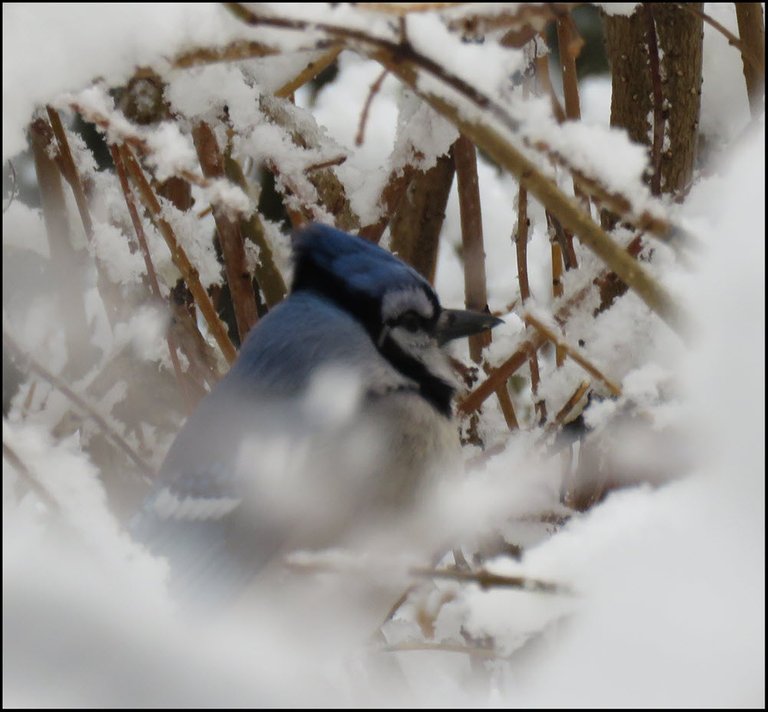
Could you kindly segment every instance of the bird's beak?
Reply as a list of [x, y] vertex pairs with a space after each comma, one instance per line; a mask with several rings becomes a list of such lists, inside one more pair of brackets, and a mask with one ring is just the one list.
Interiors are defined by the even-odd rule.
[[443, 309], [437, 322], [436, 331], [437, 339], [440, 345], [457, 338], [473, 335], [494, 327], [502, 323], [501, 319], [485, 313], [463, 310]]

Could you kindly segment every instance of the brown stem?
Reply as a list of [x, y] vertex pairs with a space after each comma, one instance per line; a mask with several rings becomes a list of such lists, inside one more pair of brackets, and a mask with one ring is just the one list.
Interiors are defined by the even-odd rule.
[[[551, 244], [552, 284], [552, 291], [554, 299], [559, 299], [563, 294], [563, 285], [562, 281], [563, 267], [563, 254], [560, 243], [552, 239]], [[565, 351], [560, 347], [556, 345], [556, 363], [557, 367], [561, 367], [565, 361]]]
[[525, 304], [526, 300], [531, 297], [527, 265], [527, 249], [529, 226], [529, 220], [527, 214], [527, 191], [520, 185], [518, 189], [517, 214], [517, 224], [514, 239], [516, 249], [517, 269], [521, 299], [521, 303]]
[[575, 269], [578, 267], [578, 263], [573, 244], [573, 236], [568, 231], [564, 230], [558, 219], [550, 212], [546, 210], [546, 218], [549, 225], [554, 234], [554, 239], [556, 239], [560, 247], [561, 253], [566, 270]]
[[[162, 296], [143, 227], [135, 205], [133, 194], [129, 185], [125, 167], [119, 153], [118, 147], [114, 144], [110, 146], [110, 151], [127, 207], [145, 263], [149, 283], [152, 294], [158, 302], [162, 301]], [[195, 402], [186, 385], [182, 369], [177, 354], [177, 345], [170, 331], [165, 335], [175, 376], [188, 414], [194, 410]]]
[[[576, 235], [617, 273], [640, 297], [643, 301], [678, 333], [686, 337], [690, 329], [687, 318], [668, 292], [640, 265], [620, 249], [580, 206], [563, 193], [552, 179], [546, 176], [503, 135], [502, 131], [517, 131], [519, 125], [503, 108], [466, 81], [446, 71], [441, 64], [416, 52], [411, 45], [373, 36], [362, 30], [269, 15], [260, 16], [238, 3], [227, 3], [226, 7], [247, 24], [297, 30], [315, 29], [360, 44], [366, 53], [396, 75], [491, 157], [518, 178], [521, 184], [561, 221], [564, 227]], [[419, 71], [428, 73], [458, 93], [483, 113], [467, 118], [467, 113], [438, 94], [433, 94], [419, 82]], [[485, 117], [490, 114], [504, 129], [490, 124]]]
[[[559, 219], [563, 226], [575, 234], [625, 281], [652, 310], [656, 313], [677, 333], [687, 339], [690, 333], [688, 319], [667, 290], [650, 275], [641, 265], [626, 254], [591, 218], [580, 206], [562, 192], [553, 180], [546, 176], [526, 157], [493, 127], [477, 119], [466, 119], [458, 109], [438, 95], [422, 93], [423, 97], [440, 113], [448, 118], [479, 147], [483, 149], [514, 175], [518, 177], [519, 182]], [[418, 92], [415, 72], [409, 71], [406, 63], [394, 63], [388, 55], [374, 55]]]
[[552, 422], [548, 425], [548, 430], [551, 431], [562, 425], [567, 417], [589, 389], [590, 385], [590, 381], [582, 381], [575, 391], [569, 398], [564, 405], [558, 412]]
[[[239, 220], [231, 216], [219, 205], [213, 205], [213, 213], [218, 235], [233, 309], [241, 343], [258, 319], [256, 303], [246, 262], [245, 248]], [[208, 178], [225, 178], [224, 159], [214, 134], [207, 122], [199, 122], [191, 131], [203, 173]]]
[[483, 402], [503, 384], [525, 363], [529, 361], [529, 357], [545, 344], [548, 340], [539, 333], [535, 332], [521, 344], [509, 358], [493, 370], [486, 380], [481, 383], [472, 391], [460, 401], [457, 407], [458, 412], [462, 414], [469, 414], [479, 409]]
[[49, 105], [46, 109], [54, 135], [57, 141], [64, 176], [71, 185], [77, 206], [88, 242], [93, 243], [93, 225], [84, 189], [74, 162], [67, 137], [58, 112]]
[[546, 404], [545, 400], [539, 397], [540, 374], [537, 351], [532, 349], [528, 356], [529, 367], [531, 380], [531, 387], [534, 403], [534, 408], [537, 418], [537, 423], [541, 425], [546, 422], [547, 414]]
[[[461, 135], [451, 148], [456, 172], [460, 214], [465, 286], [465, 302], [467, 309], [483, 312], [488, 310], [482, 218], [477, 168], [477, 156], [475, 147], [469, 139]], [[469, 349], [472, 360], [479, 364], [482, 359], [482, 349], [490, 343], [490, 331], [485, 333], [469, 337]]]
[[316, 59], [310, 62], [299, 74], [279, 88], [274, 93], [276, 97], [286, 98], [290, 96], [297, 90], [312, 80], [335, 61], [342, 49], [342, 45], [336, 45], [329, 49]]
[[[459, 402], [457, 409], [459, 413], [466, 414], [476, 411], [489, 396], [493, 393], [500, 383], [505, 382], [548, 341], [539, 331], [533, 330], [517, 348], [514, 353], [492, 372], [485, 381], [480, 384]], [[557, 311], [554, 315], [555, 321], [559, 324], [566, 324], [574, 308], [581, 304], [592, 292], [591, 283], [580, 289], [577, 293], [571, 296]], [[600, 284], [607, 280], [612, 273], [608, 270], [604, 270], [593, 280], [593, 284]], [[640, 240], [635, 240], [626, 248], [630, 252], [639, 250]]]
[[237, 353], [223, 325], [218, 316], [207, 292], [201, 284], [198, 271], [190, 261], [180, 244], [171, 225], [162, 216], [162, 208], [150, 185], [127, 145], [123, 144], [119, 150], [124, 163], [139, 191], [140, 196], [154, 223], [165, 240], [169, 248], [173, 262], [182, 275], [194, 298], [212, 334], [228, 363], [234, 362]]
[[380, 90], [384, 80], [389, 73], [387, 69], [384, 69], [373, 83], [370, 88], [360, 116], [358, 129], [355, 140], [355, 146], [361, 146], [364, 141], [364, 135], [369, 113], [373, 100]]
[[305, 173], [309, 173], [315, 171], [343, 164], [347, 159], [347, 155], [342, 155], [307, 166], [304, 170]]
[[239, 40], [220, 48], [211, 48], [205, 47], [192, 49], [177, 56], [171, 60], [171, 65], [175, 68], [190, 68], [196, 66], [221, 62], [232, 62], [273, 55], [279, 52], [273, 48], [257, 42]]
[[[249, 218], [241, 220], [241, 230], [246, 239], [258, 247], [258, 259], [254, 267], [255, 277], [267, 306], [271, 308], [280, 302], [285, 297], [287, 290], [283, 277], [274, 262], [271, 246], [268, 242], [260, 214], [255, 210]], [[225, 168], [228, 178], [248, 193], [247, 181], [240, 165], [228, 151], [225, 155]]]
[[509, 391], [505, 382], [497, 388], [495, 392], [508, 429], [512, 431], [519, 429], [519, 423]]
[[563, 594], [571, 594], [570, 590], [563, 585], [522, 576], [506, 576], [493, 573], [484, 569], [476, 571], [465, 571], [458, 569], [444, 569], [414, 568], [409, 572], [412, 576], [435, 579], [446, 579], [470, 583], [476, 583], [481, 589], [498, 588], [515, 588], [533, 592]]
[[[297, 226], [317, 217], [326, 219], [329, 214], [337, 227], [348, 232], [353, 232], [359, 228], [359, 219], [352, 209], [344, 186], [332, 168], [324, 168], [310, 172], [306, 177], [317, 192], [317, 203], [313, 195], [312, 201], [305, 201], [299, 211], [286, 204], [286, 209], [292, 222]], [[317, 139], [302, 129], [296, 119], [295, 108], [284, 100], [268, 95], [262, 95], [259, 105], [262, 111], [277, 125], [286, 131], [293, 143], [303, 149], [318, 148]], [[294, 183], [290, 172], [272, 161], [267, 161], [267, 168], [280, 176], [286, 187]]]
[[565, 353], [591, 375], [605, 384], [613, 395], [617, 397], [621, 396], [622, 392], [621, 388], [606, 376], [580, 352], [566, 342], [557, 334], [529, 312], [524, 314], [524, 319], [526, 323], [531, 325], [535, 328], [549, 340], [556, 345], [562, 348]]
[[576, 66], [576, 59], [584, 42], [576, 32], [571, 14], [558, 17], [556, 21], [559, 53], [563, 80], [563, 91], [565, 102], [565, 109], [566, 117], [571, 120], [581, 119]]

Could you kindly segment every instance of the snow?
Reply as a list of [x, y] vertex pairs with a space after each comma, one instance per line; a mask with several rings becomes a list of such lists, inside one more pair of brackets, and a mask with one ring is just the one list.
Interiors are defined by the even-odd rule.
[[127, 80], [136, 66], [148, 65], [185, 47], [212, 42], [224, 44], [234, 39], [241, 26], [214, 4], [202, 3], [187, 7], [171, 3], [158, 3], [152, 6], [129, 4], [97, 5], [75, 3], [66, 5], [47, 3], [36, 5], [20, 4], [3, 4], [3, 160], [16, 154], [25, 147], [24, 131], [29, 117], [36, 106], [50, 100], [59, 93], [83, 87], [97, 75], [108, 76], [115, 83]]
[[[743, 65], [740, 53], [737, 48], [730, 46], [726, 37], [705, 22], [704, 27], [704, 36], [701, 129], [702, 133], [717, 148], [734, 139], [743, 131], [750, 119], [748, 99], [742, 82]], [[708, 14], [737, 36], [739, 35], [734, 5], [723, 3], [708, 3], [705, 10]]]
[[[636, 210], [659, 210], [695, 235], [700, 246], [682, 262], [670, 248], [654, 243], [643, 254], [649, 269], [695, 317], [697, 338], [689, 349], [631, 292], [595, 317], [599, 299], [594, 290], [569, 320], [562, 337], [622, 388], [621, 398], [599, 398], [600, 384], [571, 359], [558, 368], [551, 348], [539, 350], [539, 394], [553, 417], [584, 379], [597, 391], [582, 413], [592, 436], [570, 450], [534, 425], [529, 382], [511, 394], [524, 429], [510, 436], [494, 396], [485, 403], [478, 427], [487, 449], [466, 446], [467, 476], [442, 482], [433, 497], [397, 522], [396, 549], [371, 562], [338, 550], [294, 553], [293, 566], [347, 569], [345, 576], [271, 571], [233, 609], [204, 613], [182, 609], [167, 589], [167, 565], [132, 541], [124, 526], [144, 496], [122, 463], [92, 447], [95, 423], [71, 417], [68, 399], [38, 377], [20, 387], [3, 422], [4, 704], [8, 706], [569, 706], [765, 706], [765, 204], [764, 117], [750, 124], [738, 51], [706, 26], [701, 128], [715, 150], [682, 205], [660, 206], [642, 184], [645, 153], [608, 125], [610, 83], [603, 78], [582, 84], [582, 121], [556, 126], [546, 101], [526, 100], [507, 84], [525, 53], [459, 41], [432, 11], [407, 18], [412, 45], [515, 112], [517, 146], [544, 141], [575, 166], [632, 199]], [[65, 109], [73, 100], [110, 120], [109, 137], [146, 142], [148, 166], [157, 177], [200, 171], [188, 130], [198, 120], [210, 121], [222, 148], [231, 128], [233, 152], [248, 170], [270, 161], [280, 169], [299, 206], [318, 197], [305, 169], [340, 156], [347, 160], [334, 168], [362, 225], [380, 219], [380, 187], [408, 163], [426, 171], [455, 141], [457, 130], [390, 74], [372, 101], [363, 145], [355, 145], [362, 107], [381, 66], [348, 50], [339, 56], [339, 75], [314, 97], [308, 89], [297, 92], [297, 106], [269, 95], [325, 50], [306, 50], [324, 34], [247, 28], [219, 5], [5, 5], [3, 9], [3, 153], [24, 168], [25, 129], [34, 111], [48, 104]], [[169, 367], [166, 310], [146, 303], [145, 267], [119, 185], [110, 170], [99, 170], [83, 141], [69, 133], [75, 161], [91, 196], [95, 253], [126, 299], [122, 321], [109, 325], [90, 268], [82, 291], [102, 366], [120, 354], [149, 370], [126, 368], [97, 391], [95, 369], [73, 385], [147, 461], [159, 462], [181, 417], [169, 404], [177, 397], [150, 379]], [[68, 380], [65, 320], [48, 266], [48, 242], [40, 212], [17, 197], [3, 213], [4, 330], [50, 370]], [[485, 352], [489, 365], [502, 364], [524, 339], [513, 236], [517, 217], [517, 181], [478, 155], [489, 306], [505, 318]], [[199, 215], [210, 203], [249, 215], [254, 200], [227, 180], [194, 187], [195, 207], [184, 213], [163, 199], [163, 212], [207, 287], [223, 283], [213, 246], [214, 218]], [[598, 259], [576, 241], [580, 269], [564, 274], [565, 299], [553, 298], [549, 239], [543, 209], [530, 198], [528, 258], [533, 300], [525, 305], [555, 329], [551, 315], [602, 269]], [[484, 571], [555, 583], [558, 594], [408, 576], [410, 550], [436, 543], [482, 554]], [[155, 66], [167, 84], [165, 99], [181, 119], [137, 128], [116, 111], [107, 90], [126, 81], [137, 66]], [[259, 13], [358, 28], [397, 41], [397, 25], [390, 14], [362, 6], [250, 4]], [[460, 224], [454, 184], [441, 236], [436, 283], [443, 305], [459, 308], [465, 299]], [[236, 39], [268, 40], [299, 51], [248, 62], [172, 70], [169, 59], [196, 46], [222, 46]], [[333, 370], [316, 380], [306, 406], [308, 416], [344, 424], [361, 396], [357, 382]], [[582, 513], [566, 508], [560, 495], [591, 457], [624, 486]], [[371, 644], [367, 595], [381, 595], [382, 583], [418, 582], [418, 587], [381, 633], [393, 652]], [[167, 247], [149, 220], [141, 218], [164, 296], [179, 278]], [[279, 224], [263, 221], [279, 267], [289, 277], [289, 239]], [[277, 437], [264, 451], [297, 463], [302, 456]], [[538, 154], [536, 164], [568, 188], [571, 176]], [[735, 30], [732, 6], [709, 5], [706, 10]], [[146, 415], [130, 430], [118, 411], [130, 405]], [[75, 242], [83, 231], [65, 184]], [[636, 4], [603, 3], [606, 13], [629, 14]], [[474, 647], [494, 659], [481, 663], [465, 653]], [[452, 95], [428, 77], [418, 87]], [[625, 245], [632, 233], [619, 227], [612, 238]], [[311, 496], [288, 503], [312, 508]], [[454, 564], [450, 552], [434, 567]], [[461, 105], [463, 116], [482, 115]]]

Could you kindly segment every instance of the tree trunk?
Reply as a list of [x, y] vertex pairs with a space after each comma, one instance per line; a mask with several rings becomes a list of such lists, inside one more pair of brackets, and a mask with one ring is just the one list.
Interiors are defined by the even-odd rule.
[[[646, 3], [631, 16], [604, 16], [604, 22], [607, 53], [612, 72], [611, 125], [627, 129], [631, 140], [649, 147], [651, 171], [646, 176], [647, 183], [652, 184], [655, 166], [660, 174], [657, 179], [660, 191], [681, 200], [689, 187], [695, 161], [700, 109], [703, 31], [702, 19], [672, 3]], [[654, 133], [657, 137], [656, 145], [657, 155], [653, 155]], [[697, 2], [696, 7], [701, 11], [703, 4]], [[655, 45], [658, 53], [652, 57]]]

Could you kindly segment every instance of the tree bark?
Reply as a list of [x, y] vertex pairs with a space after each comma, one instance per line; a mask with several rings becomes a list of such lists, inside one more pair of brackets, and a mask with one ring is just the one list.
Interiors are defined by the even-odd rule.
[[391, 251], [410, 264], [431, 283], [434, 281], [440, 232], [445, 216], [445, 209], [454, 175], [454, 161], [448, 153], [437, 159], [436, 165], [427, 171], [416, 173], [401, 200], [396, 213], [390, 225], [391, 241]]
[[[652, 148], [654, 131], [648, 117], [659, 116], [664, 121], [663, 146], [658, 162], [661, 192], [680, 199], [686, 194], [693, 172], [698, 134], [702, 73], [703, 24], [701, 18], [673, 4], [650, 3], [630, 16], [604, 16], [604, 22], [607, 53], [612, 72], [611, 125], [627, 129], [631, 140]], [[649, 31], [655, 32], [658, 43], [659, 76], [654, 78], [649, 53]], [[661, 84], [662, 107], [654, 106], [654, 88], [655, 81]], [[650, 185], [652, 176], [650, 171], [645, 178]], [[652, 18], [651, 29], [648, 23], [647, 12]], [[699, 10], [703, 7], [701, 3], [696, 3]]]

